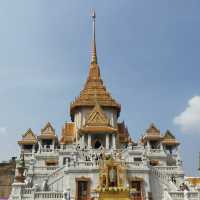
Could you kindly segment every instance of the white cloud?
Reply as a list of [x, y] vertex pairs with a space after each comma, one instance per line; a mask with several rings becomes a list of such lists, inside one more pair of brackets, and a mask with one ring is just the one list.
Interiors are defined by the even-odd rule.
[[182, 132], [188, 133], [199, 134], [200, 134], [200, 96], [193, 96], [188, 102], [188, 104], [185, 110], [173, 119], [175, 124], [180, 126]]
[[7, 132], [7, 128], [5, 127], [0, 127], [0, 134], [5, 134]]

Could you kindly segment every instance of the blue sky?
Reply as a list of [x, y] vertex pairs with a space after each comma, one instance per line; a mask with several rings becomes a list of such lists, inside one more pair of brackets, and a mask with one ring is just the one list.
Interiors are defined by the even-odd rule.
[[143, 0], [103, 0], [99, 1], [63, 0], [56, 1], [48, 0], [20, 0], [16, 1], [2, 0], [0, 4], [0, 130], [0, 160], [6, 160], [10, 157], [18, 154], [19, 149], [16, 142], [30, 126], [37, 135], [48, 120], [53, 123], [58, 135], [64, 122], [69, 120], [69, 104], [79, 93], [86, 79], [90, 57], [91, 35], [91, 28], [90, 9], [95, 8], [97, 16], [97, 43], [98, 59], [101, 69], [102, 76], [107, 87], [112, 94], [122, 105], [122, 110], [120, 119], [125, 121], [133, 138], [137, 140], [144, 132], [152, 121], [164, 132], [169, 128], [181, 142], [181, 154], [183, 158], [185, 171], [189, 175], [198, 175], [197, 169], [198, 165], [198, 155], [200, 143], [200, 80], [199, 76], [200, 72], [200, 25], [200, 1], [196, 0], [157, 1]]

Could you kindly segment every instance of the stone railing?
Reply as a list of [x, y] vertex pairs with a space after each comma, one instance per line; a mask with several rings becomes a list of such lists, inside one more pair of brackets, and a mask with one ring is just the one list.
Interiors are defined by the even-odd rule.
[[172, 199], [175, 200], [186, 200], [184, 199], [191, 200], [199, 200], [200, 198], [200, 194], [197, 192], [188, 192], [178, 191], [176, 192], [171, 192], [169, 193]]
[[34, 167], [34, 173], [39, 174], [45, 174], [49, 175], [50, 174], [57, 169], [58, 169], [58, 166], [47, 166], [43, 167]]
[[66, 168], [67, 170], [67, 168], [70, 169], [77, 168], [82, 168], [80, 169], [85, 168], [87, 169], [88, 167], [93, 168], [99, 168], [100, 163], [101, 161], [99, 160], [97, 161], [82, 161], [74, 162], [70, 162]]
[[138, 170], [142, 170], [147, 169], [149, 168], [145, 165], [145, 163], [141, 161], [136, 162], [136, 161], [132, 162], [125, 162], [125, 165], [129, 168], [127, 169], [133, 170], [131, 169], [136, 170], [134, 169]]
[[177, 191], [177, 186], [173, 183], [171, 181], [171, 177], [168, 175], [164, 173], [163, 173], [154, 167], [150, 166], [148, 167], [151, 169], [151, 173], [157, 177], [166, 187], [167, 185], [167, 188], [173, 191]]
[[160, 171], [165, 174], [169, 175], [174, 174], [184, 174], [183, 170], [178, 166], [179, 167], [175, 166], [155, 166], [154, 168], [158, 170], [159, 171]]
[[61, 192], [39, 192], [35, 193], [35, 199], [55, 199], [56, 200], [63, 199], [63, 193]]
[[156, 153], [156, 154], [165, 153], [163, 150], [164, 149], [150, 149], [150, 151], [149, 151], [151, 154]]

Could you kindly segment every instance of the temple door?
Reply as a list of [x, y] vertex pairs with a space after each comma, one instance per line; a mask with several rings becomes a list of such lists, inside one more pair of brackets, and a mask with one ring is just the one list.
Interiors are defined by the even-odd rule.
[[88, 181], [77, 181], [77, 200], [88, 200], [89, 198], [89, 192], [88, 192], [89, 190], [88, 185]]
[[131, 188], [135, 190], [136, 191], [132, 194], [132, 198], [130, 199], [137, 200], [143, 200], [142, 196], [141, 183], [140, 181], [132, 181], [131, 184]]

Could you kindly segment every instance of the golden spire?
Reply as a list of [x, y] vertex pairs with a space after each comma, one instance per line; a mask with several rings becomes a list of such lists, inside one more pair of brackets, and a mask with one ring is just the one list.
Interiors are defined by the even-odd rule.
[[73, 122], [74, 118], [74, 115], [77, 109], [83, 107], [93, 107], [97, 104], [98, 104], [103, 107], [106, 107], [111, 108], [117, 110], [117, 112], [118, 116], [119, 116], [121, 108], [120, 104], [117, 103], [106, 89], [101, 78], [100, 70], [99, 66], [97, 62], [96, 43], [95, 32], [95, 25], [96, 15], [94, 10], [93, 9], [92, 14], [93, 31], [92, 36], [92, 45], [91, 60], [89, 70], [89, 74], [86, 82], [83, 89], [80, 94], [75, 100], [75, 101], [71, 103], [70, 108], [70, 112], [72, 120]]
[[97, 60], [96, 45], [95, 31], [95, 27], [96, 15], [94, 10], [92, 10], [92, 16], [93, 26], [93, 30], [92, 45], [92, 52], [91, 65], [93, 63], [97, 64]]

